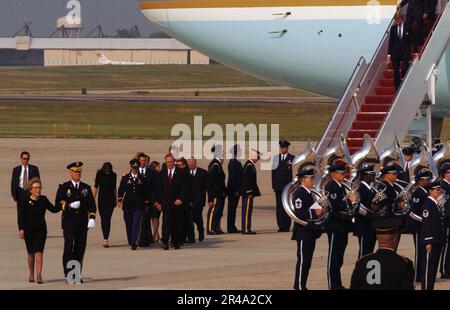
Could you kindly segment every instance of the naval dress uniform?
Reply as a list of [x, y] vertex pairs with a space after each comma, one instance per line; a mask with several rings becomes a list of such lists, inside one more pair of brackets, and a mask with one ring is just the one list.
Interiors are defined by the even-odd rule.
[[[446, 220], [446, 241], [443, 248], [441, 258], [440, 269], [441, 277], [443, 278], [450, 279], [450, 223]], [[450, 198], [450, 183], [445, 180], [441, 180], [441, 187], [448, 202]], [[450, 170], [450, 164], [444, 164], [441, 171], [445, 173], [446, 169]], [[449, 212], [450, 210], [448, 203], [446, 205], [446, 212]]]
[[[376, 194], [374, 189], [368, 184], [364, 181], [361, 181], [357, 190], [360, 198], [360, 204], [365, 208], [366, 212], [359, 212], [355, 219], [354, 231], [354, 235], [358, 237], [359, 248], [358, 257], [359, 258], [368, 254], [373, 253], [375, 247], [376, 241], [376, 235], [374, 227], [371, 225], [373, 220], [374, 214], [372, 208], [372, 203], [374, 198]], [[362, 208], [360, 205], [360, 211]]]
[[257, 171], [254, 163], [252, 160], [248, 160], [245, 164], [243, 170], [242, 193], [242, 234], [254, 234], [251, 228], [252, 224], [252, 218], [253, 206], [254, 198], [261, 196], [261, 194], [257, 184]]
[[122, 202], [122, 206], [128, 242], [134, 251], [138, 245], [139, 247], [139, 237], [141, 234], [140, 230], [142, 226], [142, 223], [145, 207], [149, 202], [149, 191], [147, 187], [147, 183], [141, 174], [134, 174], [131, 172], [122, 176], [118, 191], [118, 201]]
[[343, 185], [334, 180], [330, 180], [324, 190], [329, 193], [329, 199], [331, 210], [331, 214], [328, 222], [326, 226], [329, 247], [327, 268], [328, 272], [328, 285], [330, 290], [343, 289], [340, 270], [343, 264], [344, 256], [348, 241], [348, 233], [352, 231], [353, 227], [351, 220], [346, 216], [344, 214], [348, 207], [345, 198], [347, 194], [346, 190]]
[[[423, 205], [422, 218], [422, 223], [420, 231], [420, 241], [423, 249], [424, 261], [422, 272], [422, 290], [433, 290], [434, 288], [435, 281], [442, 249], [446, 240], [445, 231], [445, 222], [444, 211], [430, 195]], [[426, 246], [431, 244], [433, 249], [429, 252], [426, 251]]]
[[[294, 289], [299, 290], [306, 290], [307, 281], [312, 261], [316, 243], [316, 241], [321, 235], [321, 230], [312, 226], [305, 226], [294, 222], [294, 225], [292, 239], [297, 242], [297, 261], [294, 282]], [[295, 213], [298, 218], [304, 221], [313, 220], [317, 218], [315, 211], [309, 208], [315, 204], [315, 200], [310, 190], [303, 186], [302, 186], [293, 194], [293, 201], [295, 208]]]
[[[288, 183], [292, 181], [292, 161], [294, 160], [295, 156], [289, 153], [284, 154], [279, 154], [277, 159], [273, 162], [278, 165], [273, 169], [271, 174], [272, 178], [272, 188], [275, 192], [276, 204], [276, 214], [277, 224], [280, 232], [286, 232], [290, 230], [291, 226], [291, 218], [288, 216], [283, 207], [281, 198], [283, 190]], [[289, 146], [281, 143], [286, 141], [281, 141], [279, 146], [284, 145]]]
[[[91, 188], [88, 184], [81, 182], [75, 182], [71, 180], [60, 185], [56, 193], [55, 206], [59, 206], [63, 209], [62, 216], [62, 226], [64, 239], [63, 265], [65, 276], [70, 271], [67, 267], [68, 262], [75, 259], [82, 267], [86, 246], [88, 230], [88, 225], [91, 220], [95, 220], [96, 216], [96, 205]], [[67, 166], [68, 169], [74, 171], [81, 171], [82, 163], [78, 162]]]
[[208, 207], [207, 220], [207, 234], [219, 234], [223, 232], [220, 229], [220, 222], [223, 212], [224, 203], [226, 195], [225, 174], [223, 170], [222, 164], [219, 159], [215, 158], [209, 163], [208, 169], [208, 202], [212, 203], [212, 207]]

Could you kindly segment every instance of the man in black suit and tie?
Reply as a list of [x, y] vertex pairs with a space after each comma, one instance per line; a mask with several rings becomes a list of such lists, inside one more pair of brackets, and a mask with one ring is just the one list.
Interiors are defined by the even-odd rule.
[[172, 154], [167, 154], [165, 157], [165, 167], [161, 170], [160, 174], [162, 193], [161, 197], [163, 217], [162, 234], [162, 241], [164, 250], [169, 250], [169, 241], [171, 241], [175, 249], [180, 249], [184, 237], [183, 228], [183, 206], [188, 203], [188, 187], [186, 183], [187, 177], [186, 172], [176, 167], [174, 158]]
[[279, 226], [278, 232], [289, 232], [291, 225], [291, 219], [286, 213], [283, 207], [281, 198], [282, 192], [284, 188], [288, 183], [292, 181], [292, 162], [295, 156], [289, 153], [289, 149], [290, 143], [287, 141], [281, 140], [283, 141], [279, 141], [280, 149], [280, 153], [277, 158], [274, 159], [274, 166], [272, 172], [272, 187], [276, 195], [276, 213], [278, 228]]
[[[193, 206], [192, 213], [193, 221], [197, 227], [198, 233], [198, 239], [200, 242], [204, 240], [204, 233], [203, 212], [206, 202], [207, 185], [208, 179], [208, 174], [206, 170], [198, 167], [196, 158], [192, 158], [188, 160], [188, 165], [189, 169], [192, 179], [193, 184], [192, 201]], [[194, 226], [192, 226], [192, 231], [188, 233], [190, 233], [190, 235], [195, 236], [194, 230]]]
[[20, 196], [26, 187], [29, 180], [30, 180], [36, 177], [40, 178], [39, 170], [36, 166], [29, 164], [30, 158], [30, 153], [26, 151], [23, 151], [20, 156], [21, 160], [21, 164], [13, 169], [11, 181], [11, 195], [15, 202], [18, 202]]
[[[406, 16], [405, 24], [407, 31], [411, 33], [411, 39], [415, 54], [419, 52], [419, 47], [422, 43], [422, 31], [423, 19], [427, 17], [427, 15], [425, 11], [427, 7], [426, 3], [427, 3], [431, 0], [404, 0], [396, 7], [400, 8], [408, 4]], [[412, 28], [414, 23], [414, 29]]]
[[[394, 80], [396, 91], [400, 87], [401, 81], [401, 76], [404, 77], [405, 76], [409, 66], [410, 52], [410, 35], [409, 30], [403, 21], [403, 17], [399, 12], [395, 16], [395, 25], [391, 26], [390, 32], [388, 50], [388, 62], [391, 62], [394, 72]], [[399, 72], [401, 67], [401, 73]]]
[[243, 172], [243, 166], [239, 160], [240, 148], [238, 143], [229, 151], [233, 154], [233, 158], [229, 160], [228, 167], [228, 177], [227, 184], [228, 204], [227, 227], [228, 233], [240, 233], [235, 224], [236, 220], [236, 212], [239, 202], [241, 195], [241, 188]]

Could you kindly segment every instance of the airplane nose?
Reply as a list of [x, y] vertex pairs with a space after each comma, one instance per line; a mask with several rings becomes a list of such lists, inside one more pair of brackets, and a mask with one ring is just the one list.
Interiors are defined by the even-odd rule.
[[159, 26], [164, 29], [169, 29], [169, 22], [167, 8], [166, 0], [141, 0], [139, 5], [144, 15], [151, 21]]

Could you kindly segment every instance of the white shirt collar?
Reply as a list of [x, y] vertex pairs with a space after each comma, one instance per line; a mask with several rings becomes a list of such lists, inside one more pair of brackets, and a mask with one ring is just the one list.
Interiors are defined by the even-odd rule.
[[395, 252], [395, 249], [383, 247], [379, 247], [379, 250], [389, 250], [393, 252]]
[[426, 193], [427, 193], [427, 190], [424, 188], [420, 186], [418, 187], [421, 189]]
[[22, 170], [26, 168], [29, 168], [29, 165], [26, 166], [22, 165], [21, 164]]
[[171, 171], [172, 173], [172, 177], [175, 172], [176, 166], [175, 166], [171, 169], [167, 168], [168, 172], [167, 172], [169, 176]]
[[448, 181], [445, 179], [442, 180], [444, 181], [450, 185], [450, 181]]
[[133, 172], [131, 172], [131, 176], [134, 178], [137, 178], [138, 176], [138, 174], [133, 174]]
[[301, 187], [303, 187], [310, 195], [311, 191], [311, 190], [302, 185]]
[[370, 191], [371, 187], [369, 184], [366, 183], [368, 182], [362, 181], [360, 182], [365, 185]]
[[332, 179], [335, 183], [339, 185], [339, 187], [342, 187], [342, 184], [339, 182], [333, 179]]
[[429, 196], [427, 197], [430, 199], [437, 205], [437, 202], [433, 197]]
[[195, 175], [197, 171], [197, 167], [194, 169], [189, 170], [192, 172], [190, 173], [193, 173]]
[[79, 185], [80, 182], [76, 182], [72, 180], [71, 181], [74, 187], [78, 187], [76, 186]]

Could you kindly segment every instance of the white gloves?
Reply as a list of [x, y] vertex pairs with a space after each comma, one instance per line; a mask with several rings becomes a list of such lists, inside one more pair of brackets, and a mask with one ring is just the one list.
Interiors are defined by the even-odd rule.
[[89, 219], [88, 224], [88, 229], [96, 227], [95, 226], [95, 219]]
[[80, 207], [80, 201], [74, 201], [76, 202], [72, 202], [69, 206], [71, 208], [75, 209], [79, 209]]

